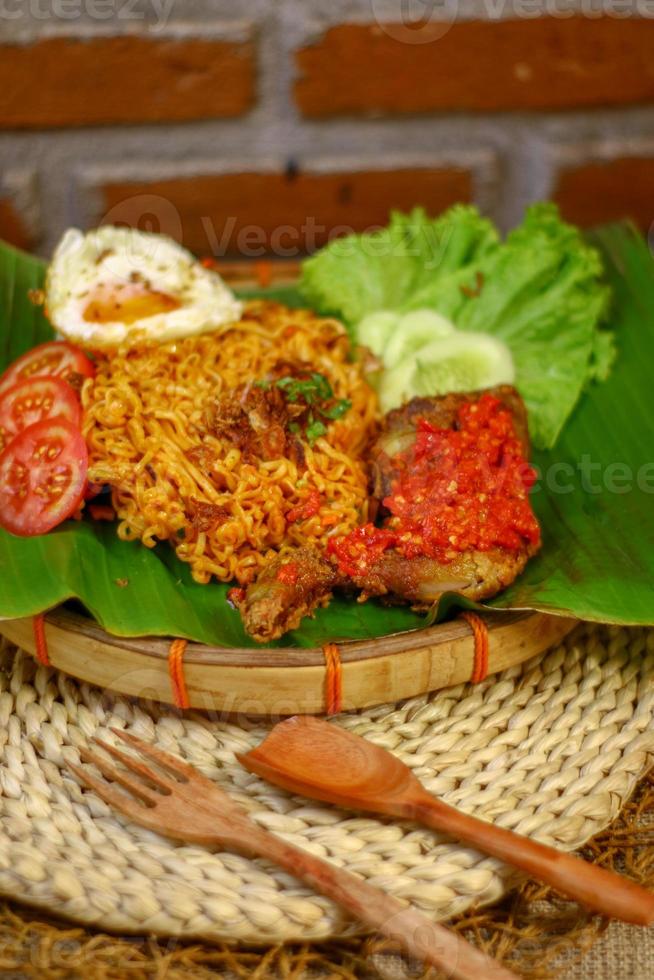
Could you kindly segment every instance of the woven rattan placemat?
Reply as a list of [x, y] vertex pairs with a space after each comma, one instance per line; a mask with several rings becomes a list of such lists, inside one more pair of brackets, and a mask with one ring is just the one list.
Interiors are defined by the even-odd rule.
[[[356, 929], [335, 907], [264, 862], [172, 844], [115, 816], [103, 803], [81, 789], [67, 771], [63, 758], [79, 759], [75, 748], [97, 733], [111, 741], [110, 725], [124, 726], [187, 759], [226, 787], [260, 823], [294, 842], [352, 870], [437, 917], [446, 918], [499, 897], [507, 885], [506, 871], [498, 862], [411, 825], [384, 823], [290, 796], [249, 775], [234, 761], [234, 753], [256, 745], [267, 729], [260, 721], [233, 723], [128, 701], [35, 665], [31, 658], [3, 645], [0, 705], [2, 740], [0, 838], [0, 892], [99, 928], [249, 943], [320, 939], [353, 934]], [[654, 755], [654, 632], [582, 625], [558, 648], [474, 686], [462, 686], [398, 704], [342, 716], [335, 721], [391, 749], [413, 768], [429, 788], [454, 805], [511, 828], [565, 848], [577, 847], [616, 817]]]
[[[420, 980], [427, 975], [418, 963], [406, 964], [376, 937], [254, 948], [142, 936], [116, 937], [88, 928], [72, 926], [53, 916], [7, 901], [0, 903], [0, 975], [41, 980], [213, 980], [217, 977], [234, 980], [322, 980], [326, 977], [355, 980]], [[517, 891], [479, 912], [472, 909], [450, 924], [528, 980], [649, 980], [654, 972], [654, 931], [601, 919], [533, 882], [525, 882]], [[583, 848], [583, 858], [620, 872], [654, 889], [654, 772], [644, 777], [617, 819]]]
[[[373, 937], [255, 948], [143, 936], [116, 937], [87, 928], [71, 926], [52, 916], [7, 901], [0, 903], [0, 975], [33, 980], [213, 980], [218, 977], [228, 980], [334, 980], [435, 980], [434, 971], [425, 971], [419, 963], [405, 963], [386, 943]], [[576, 903], [569, 902], [533, 882], [525, 882], [517, 891], [481, 911], [470, 910], [450, 925], [528, 980], [650, 980], [654, 972], [654, 932], [592, 916]], [[583, 848], [583, 858], [624, 873], [651, 889], [654, 885], [654, 775], [645, 777], [616, 820]]]

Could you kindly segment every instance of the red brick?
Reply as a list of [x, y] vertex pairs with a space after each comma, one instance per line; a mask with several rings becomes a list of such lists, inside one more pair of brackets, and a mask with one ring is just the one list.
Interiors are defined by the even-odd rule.
[[11, 201], [7, 198], [0, 198], [0, 239], [5, 241], [19, 248], [28, 250], [33, 243], [32, 238], [27, 229], [20, 215], [16, 210]]
[[551, 17], [453, 23], [443, 37], [425, 44], [410, 44], [392, 38], [378, 25], [346, 24], [329, 29], [320, 40], [296, 53], [300, 75], [295, 86], [295, 98], [303, 114], [313, 117], [367, 113], [417, 113], [433, 111], [563, 109], [581, 106], [605, 106], [654, 101], [654, 20], [646, 19], [591, 18], [576, 16], [565, 19]]
[[249, 108], [253, 100], [255, 68], [252, 44], [198, 39], [172, 40], [123, 36], [91, 39], [53, 38], [26, 45], [0, 45], [0, 126], [20, 128], [76, 126], [117, 123], [176, 121], [239, 115]]
[[606, 162], [595, 162], [565, 169], [560, 172], [553, 196], [559, 205], [565, 218], [581, 226], [590, 226], [627, 217], [632, 219], [646, 232], [654, 222], [654, 158], [623, 157]]
[[[320, 174], [301, 173], [297, 175], [247, 173], [186, 177], [154, 182], [109, 183], [103, 187], [105, 214], [110, 222], [142, 227], [154, 218], [160, 222], [162, 231], [181, 237], [185, 245], [198, 254], [260, 255], [266, 253], [294, 255], [323, 244], [336, 229], [361, 230], [386, 223], [390, 208], [407, 209], [421, 204], [434, 214], [455, 202], [471, 200], [471, 173], [460, 169], [405, 169], [407, 170]], [[226, 235], [227, 241], [219, 244], [223, 229], [231, 229]]]

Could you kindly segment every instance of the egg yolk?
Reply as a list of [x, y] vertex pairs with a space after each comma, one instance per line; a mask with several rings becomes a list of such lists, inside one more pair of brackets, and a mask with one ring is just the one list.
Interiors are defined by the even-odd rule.
[[129, 325], [146, 318], [178, 309], [182, 304], [178, 299], [165, 293], [149, 289], [140, 283], [99, 285], [93, 291], [83, 312], [83, 317], [86, 322], [100, 323], [119, 322]]

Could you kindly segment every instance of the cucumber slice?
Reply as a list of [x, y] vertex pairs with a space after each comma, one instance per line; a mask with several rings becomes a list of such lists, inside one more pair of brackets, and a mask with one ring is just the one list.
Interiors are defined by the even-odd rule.
[[454, 333], [455, 328], [451, 321], [434, 311], [426, 309], [420, 309], [403, 315], [394, 329], [382, 354], [384, 362], [391, 367], [412, 353], [432, 342]]
[[432, 397], [455, 391], [472, 391], [492, 387], [496, 385], [513, 383], [515, 376], [514, 364], [509, 348], [501, 341], [484, 333], [456, 331], [455, 332], [420, 349], [417, 353], [409, 354], [393, 367], [385, 370], [378, 382], [377, 387], [381, 409], [385, 412], [400, 406], [414, 396]]
[[510, 349], [502, 342], [488, 334], [458, 331], [453, 334], [422, 348], [415, 357], [416, 366], [411, 385], [412, 395], [435, 396], [454, 391], [471, 391], [492, 387], [499, 384], [512, 384], [515, 378], [515, 371]]
[[415, 393], [413, 386], [416, 364], [413, 356], [402, 361], [391, 368], [384, 370], [376, 386], [381, 409], [385, 413], [409, 400]]
[[369, 348], [377, 357], [382, 357], [389, 337], [394, 333], [400, 318], [399, 314], [389, 311], [379, 311], [366, 315], [357, 326], [355, 332], [358, 343]]

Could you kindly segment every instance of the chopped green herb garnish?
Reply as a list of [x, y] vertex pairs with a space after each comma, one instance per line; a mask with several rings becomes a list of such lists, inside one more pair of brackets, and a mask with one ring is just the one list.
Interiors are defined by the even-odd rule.
[[289, 422], [288, 429], [293, 434], [303, 434], [311, 446], [328, 431], [324, 420], [332, 421], [340, 418], [352, 407], [349, 399], [334, 400], [334, 392], [327, 377], [317, 372], [313, 372], [307, 378], [283, 377], [273, 382], [264, 379], [254, 382], [254, 386], [267, 390], [274, 386], [283, 392], [288, 402], [294, 404], [304, 401], [307, 411], [301, 411], [301, 417], [297, 420]]
[[335, 420], [341, 418], [351, 407], [352, 402], [348, 399], [341, 399], [329, 408], [321, 409], [321, 414], [331, 420]]
[[317, 438], [326, 434], [327, 429], [323, 422], [314, 419], [307, 426], [305, 432], [306, 437], [310, 445], [313, 445]]
[[276, 387], [284, 390], [289, 401], [295, 403], [301, 398], [309, 405], [313, 405], [320, 401], [325, 401], [333, 398], [333, 390], [328, 380], [324, 375], [317, 373], [312, 373], [308, 379], [298, 379], [291, 377], [285, 377], [275, 382]]

